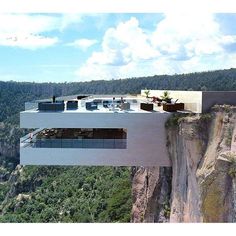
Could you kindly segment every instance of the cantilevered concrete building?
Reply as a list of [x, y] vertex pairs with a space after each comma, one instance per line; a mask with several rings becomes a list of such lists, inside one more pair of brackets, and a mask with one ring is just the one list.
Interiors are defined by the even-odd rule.
[[[33, 129], [35, 130], [21, 139], [20, 148], [20, 163], [23, 165], [69, 165], [110, 166], [171, 166], [171, 164], [166, 146], [166, 136], [165, 123], [172, 113], [165, 110], [162, 103], [152, 97], [161, 97], [163, 91], [151, 90], [148, 100], [144, 95], [144, 91], [142, 91], [140, 96], [126, 96], [122, 95], [102, 96], [72, 96], [50, 100], [38, 101], [34, 103], [26, 103], [26, 110], [20, 113], [20, 128]], [[212, 105], [225, 103], [232, 104], [236, 104], [236, 92], [204, 92], [182, 91], [170, 91], [170, 96], [175, 100], [173, 104], [168, 104], [169, 107], [175, 108], [177, 98], [180, 105], [173, 111], [180, 112], [191, 112], [200, 113], [209, 109]]]

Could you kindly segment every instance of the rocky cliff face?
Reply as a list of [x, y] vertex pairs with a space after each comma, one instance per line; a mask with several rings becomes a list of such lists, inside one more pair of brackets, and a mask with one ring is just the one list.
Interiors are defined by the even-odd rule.
[[132, 221], [135, 222], [236, 222], [236, 160], [236, 108], [225, 106], [217, 106], [211, 114], [195, 115], [179, 118], [173, 116], [167, 126], [167, 143], [168, 149], [172, 163], [172, 170], [161, 167], [143, 168], [137, 168], [133, 176], [133, 198]]
[[132, 193], [134, 202], [132, 212], [132, 222], [166, 222], [169, 220], [170, 208], [169, 200], [171, 191], [171, 168], [163, 167], [158, 168], [156, 167], [145, 168], [143, 167], [133, 167], [133, 173], [134, 173], [132, 182], [133, 184]]
[[19, 163], [19, 147], [20, 131], [19, 127], [14, 126], [9, 124], [5, 124], [4, 122], [0, 122], [0, 183], [8, 180], [10, 176], [11, 171], [13, 171], [18, 163]]

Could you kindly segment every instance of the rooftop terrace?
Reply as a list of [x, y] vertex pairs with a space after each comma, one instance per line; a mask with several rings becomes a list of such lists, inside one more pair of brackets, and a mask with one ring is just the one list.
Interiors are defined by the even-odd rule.
[[[142, 96], [107, 95], [106, 95], [96, 95], [92, 96], [88, 96], [81, 99], [77, 99], [76, 96], [71, 96], [58, 98], [54, 101], [48, 99], [46, 100], [41, 100], [25, 104], [25, 112], [31, 112], [35, 113], [44, 112], [52, 112], [75, 113], [136, 113], [165, 112], [162, 107], [152, 103], [152, 99], [147, 99]], [[150, 108], [146, 109], [141, 106], [142, 103], [149, 104]]]

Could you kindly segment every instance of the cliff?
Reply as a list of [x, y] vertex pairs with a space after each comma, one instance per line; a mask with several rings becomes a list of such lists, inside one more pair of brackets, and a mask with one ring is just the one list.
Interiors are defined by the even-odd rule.
[[236, 132], [235, 126], [236, 120], [236, 108], [227, 106], [215, 106], [210, 114], [173, 116], [166, 124], [167, 136], [167, 145], [170, 158], [172, 162], [172, 168], [157, 167], [139, 168], [134, 169], [132, 184], [133, 203], [132, 212], [132, 222], [236, 222]]
[[[180, 115], [174, 116], [166, 123], [166, 140], [170, 158], [172, 162], [172, 167], [132, 167], [132, 204], [131, 222], [236, 222], [236, 107], [218, 106], [213, 109], [211, 113], [200, 115]], [[19, 141], [20, 133], [19, 128], [1, 123], [0, 131], [0, 222], [7, 222], [115, 222], [129, 222], [130, 204], [130, 183], [129, 176], [130, 172], [128, 168], [95, 168], [75, 167], [71, 168], [25, 167], [17, 166], [19, 155]], [[87, 204], [88, 201], [94, 202], [95, 198], [97, 203], [93, 205]]]
[[19, 162], [19, 138], [21, 134], [21, 132], [18, 126], [12, 125], [8, 123], [0, 122], [0, 183], [6, 182], [9, 178], [10, 177], [10, 173], [14, 170], [16, 166]]

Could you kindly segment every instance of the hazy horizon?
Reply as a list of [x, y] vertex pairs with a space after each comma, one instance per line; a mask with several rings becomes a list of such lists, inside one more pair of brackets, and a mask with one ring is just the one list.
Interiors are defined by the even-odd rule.
[[23, 81], [11, 80], [0, 80], [0, 82], [9, 82], [26, 83], [81, 83], [85, 82], [102, 81], [106, 81], [121, 80], [132, 80], [134, 78], [154, 77], [155, 76], [166, 76], [187, 75], [197, 73], [210, 73], [216, 71], [221, 71], [225, 70], [236, 69], [236, 68], [229, 68], [225, 69], [218, 69], [214, 70], [200, 71], [195, 71], [187, 73], [164, 74], [156, 75], [141, 76], [124, 78], [110, 79], [93, 80], [87, 81], [32, 81], [27, 81], [21, 80]]

